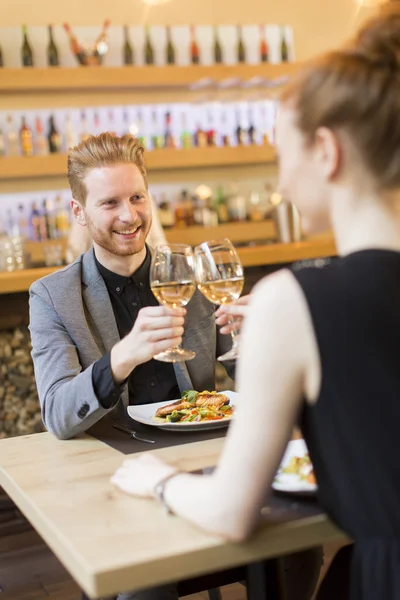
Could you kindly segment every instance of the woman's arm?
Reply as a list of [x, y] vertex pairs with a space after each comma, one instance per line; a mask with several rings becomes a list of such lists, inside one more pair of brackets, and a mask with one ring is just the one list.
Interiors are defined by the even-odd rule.
[[[249, 305], [248, 314], [244, 323], [238, 372], [238, 385], [240, 398], [235, 419], [232, 423], [217, 469], [211, 477], [180, 474], [170, 479], [166, 485], [164, 497], [172, 511], [203, 529], [234, 541], [241, 541], [249, 535], [258, 521], [260, 512], [298, 415], [304, 391], [307, 387], [307, 369], [311, 362], [318, 363], [318, 356], [308, 310], [301, 290], [293, 276], [287, 271], [282, 271], [265, 279], [257, 285]], [[143, 487], [146, 478], [154, 486], [157, 467], [146, 472], [144, 455], [141, 472], [135, 471], [135, 460], [126, 462], [132, 466], [124, 473], [129, 481], [141, 479]], [[123, 480], [116, 484], [124, 489]], [[131, 488], [132, 493], [141, 493]]]

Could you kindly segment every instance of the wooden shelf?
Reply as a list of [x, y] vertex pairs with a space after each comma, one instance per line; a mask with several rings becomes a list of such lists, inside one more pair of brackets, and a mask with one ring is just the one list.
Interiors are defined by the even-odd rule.
[[[238, 252], [244, 267], [290, 263], [294, 261], [328, 257], [336, 255], [336, 249], [331, 233], [314, 239], [296, 243], [263, 245], [251, 247], [239, 248]], [[29, 269], [10, 273], [0, 272], [0, 294], [28, 291], [31, 284], [36, 280], [60, 269], [62, 267], [47, 267], [43, 268]]]
[[[150, 172], [168, 170], [177, 170], [198, 168], [223, 167], [273, 163], [276, 157], [274, 148], [268, 145], [259, 146], [251, 145], [252, 146], [229, 147], [217, 147], [182, 149], [162, 149], [145, 153], [147, 167]], [[0, 158], [0, 180], [23, 179], [45, 177], [57, 177], [66, 176], [67, 168], [67, 154], [51, 154], [46, 156], [21, 157], [21, 156]]]
[[8, 93], [22, 92], [37, 93], [46, 91], [71, 93], [80, 90], [156, 89], [189, 88], [205, 80], [211, 80], [216, 83], [231, 79], [236, 79], [242, 82], [250, 80], [256, 77], [271, 80], [293, 75], [299, 67], [296, 63], [280, 63], [282, 64], [232, 65], [219, 65], [205, 66], [201, 65], [179, 66], [135, 66], [113, 67], [87, 67], [65, 68], [61, 67], [45, 68], [4, 68], [0, 70], [0, 88], [3, 94]]

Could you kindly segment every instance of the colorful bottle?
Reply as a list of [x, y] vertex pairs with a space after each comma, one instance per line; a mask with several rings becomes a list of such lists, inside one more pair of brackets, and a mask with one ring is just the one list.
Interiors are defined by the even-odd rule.
[[289, 58], [288, 53], [289, 55], [288, 48], [288, 47], [285, 34], [285, 27], [281, 25], [281, 61], [283, 62], [287, 62]]
[[20, 133], [21, 152], [22, 156], [33, 156], [33, 140], [32, 131], [27, 124], [25, 117], [22, 117], [22, 121]]
[[7, 154], [10, 156], [16, 156], [20, 154], [20, 147], [18, 131], [14, 123], [12, 116], [7, 116], [7, 132], [6, 136], [7, 142]]
[[47, 48], [47, 62], [49, 66], [59, 66], [58, 50], [53, 37], [53, 25], [48, 25], [49, 42]]
[[260, 44], [259, 48], [260, 62], [264, 62], [264, 63], [269, 61], [269, 49], [265, 34], [265, 30], [264, 26], [260, 26]]
[[123, 64], [126, 65], [133, 65], [134, 63], [134, 53], [133, 48], [130, 42], [129, 35], [129, 28], [125, 24], [124, 29], [124, 35], [123, 58]]
[[166, 63], [169, 65], [174, 65], [175, 63], [175, 51], [172, 40], [171, 35], [171, 30], [169, 26], [167, 26], [166, 31], [167, 40], [166, 51]]
[[186, 117], [185, 113], [182, 113], [181, 118], [181, 147], [185, 149], [191, 148], [193, 145], [193, 138], [191, 134], [188, 130]]
[[49, 142], [47, 138], [44, 134], [43, 127], [41, 120], [38, 116], [35, 123], [35, 143], [34, 141], [35, 154], [39, 156], [47, 155], [49, 152]]
[[154, 53], [153, 48], [151, 43], [149, 26], [146, 26], [145, 31], [145, 53], [144, 51], [145, 59], [145, 64], [148, 65], [153, 65], [154, 63]]
[[88, 125], [85, 111], [81, 111], [80, 138], [81, 142], [87, 140], [90, 136], [89, 128]]
[[78, 137], [73, 123], [70, 115], [67, 113], [65, 120], [65, 139], [66, 149], [68, 152], [68, 149], [76, 146], [78, 142]]
[[171, 115], [168, 111], [165, 115], [165, 127], [164, 144], [165, 148], [175, 148], [175, 141], [172, 133], [171, 124]]
[[50, 153], [57, 153], [61, 152], [62, 140], [61, 136], [56, 127], [53, 116], [50, 116], [49, 121], [48, 140]]
[[214, 62], [217, 64], [223, 63], [223, 57], [222, 48], [219, 40], [218, 31], [218, 27], [214, 25]]
[[190, 53], [191, 63], [194, 64], [199, 64], [200, 62], [200, 51], [196, 39], [195, 27], [191, 26], [190, 30], [191, 34]]
[[246, 52], [243, 40], [242, 33], [242, 28], [239, 24], [237, 27], [237, 62], [240, 63], [245, 63], [246, 61]]
[[56, 199], [56, 205], [55, 212], [56, 222], [57, 236], [60, 238], [64, 238], [68, 236], [69, 228], [69, 217], [68, 213], [63, 204], [62, 196], [58, 196]]
[[41, 240], [40, 217], [40, 212], [35, 201], [32, 205], [30, 220], [30, 239], [37, 241]]
[[18, 227], [20, 235], [24, 238], [27, 239], [29, 234], [28, 225], [28, 221], [25, 212], [25, 208], [23, 204], [19, 204], [18, 207]]
[[85, 58], [85, 54], [83, 49], [72, 32], [72, 31], [68, 23], [64, 23], [63, 26], [69, 38], [70, 47], [72, 52], [76, 58], [79, 64], [84, 65], [86, 61]]
[[22, 65], [25, 67], [34, 67], [34, 61], [33, 52], [28, 39], [27, 28], [24, 24], [22, 27], [23, 42], [21, 52]]
[[58, 238], [57, 231], [56, 217], [52, 201], [49, 199], [44, 199], [43, 204], [43, 212], [45, 219], [45, 225], [48, 239], [54, 239]]

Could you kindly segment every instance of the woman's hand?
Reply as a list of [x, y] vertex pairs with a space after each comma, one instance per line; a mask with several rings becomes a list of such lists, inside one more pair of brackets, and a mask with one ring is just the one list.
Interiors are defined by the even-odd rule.
[[239, 332], [241, 328], [243, 320], [247, 314], [248, 310], [248, 306], [250, 299], [250, 295], [247, 295], [240, 298], [236, 301], [230, 304], [220, 306], [216, 312], [216, 321], [217, 325], [221, 326], [221, 334], [228, 334], [232, 331]]
[[179, 470], [165, 463], [151, 454], [146, 453], [138, 458], [130, 459], [126, 459], [110, 480], [116, 487], [129, 494], [142, 497], [154, 498], [154, 491], [157, 484]]

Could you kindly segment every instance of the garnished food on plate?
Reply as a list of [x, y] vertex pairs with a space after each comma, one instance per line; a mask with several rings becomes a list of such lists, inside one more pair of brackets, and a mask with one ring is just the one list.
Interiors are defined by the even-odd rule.
[[308, 453], [307, 453], [300, 457], [296, 456], [292, 457], [288, 463], [281, 470], [282, 473], [297, 475], [299, 478], [301, 480], [311, 484], [317, 484], [316, 479], [312, 463], [310, 457]]
[[233, 416], [234, 406], [230, 404], [230, 398], [224, 394], [213, 391], [208, 391], [198, 392], [194, 390], [189, 390], [183, 393], [180, 399], [158, 409], [154, 417], [157, 421], [171, 423], [193, 422], [219, 420]]

